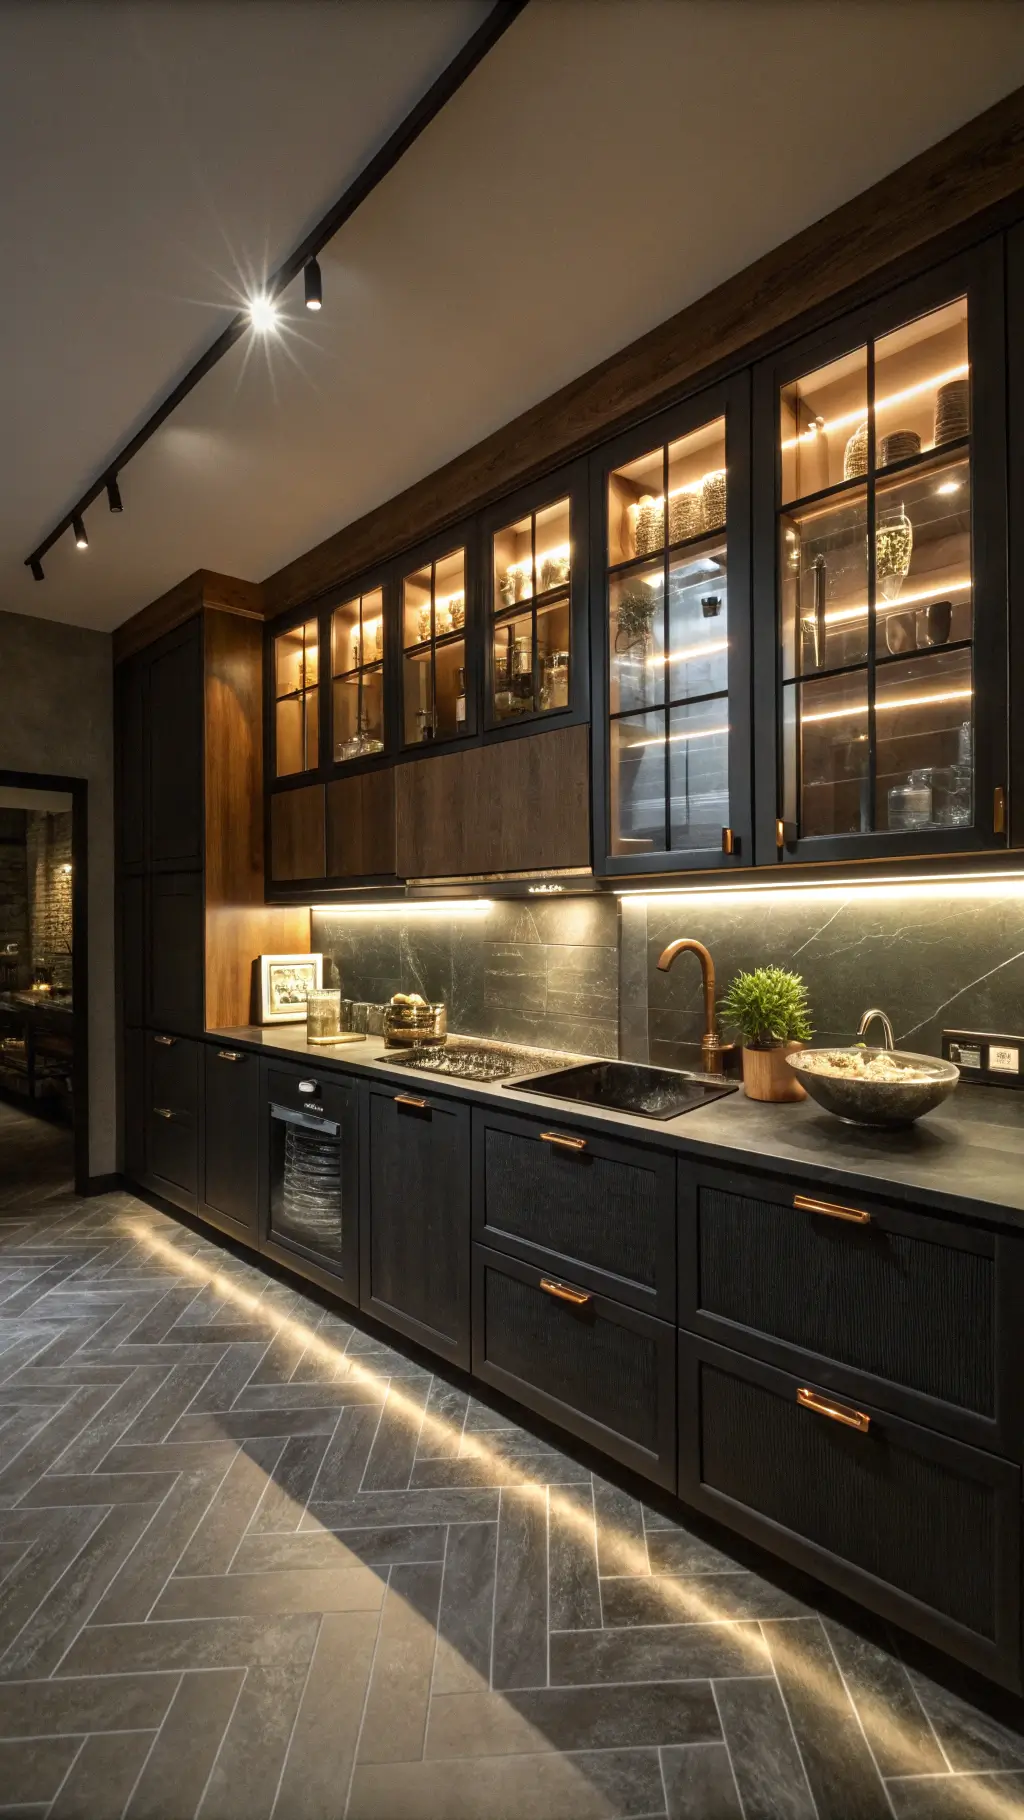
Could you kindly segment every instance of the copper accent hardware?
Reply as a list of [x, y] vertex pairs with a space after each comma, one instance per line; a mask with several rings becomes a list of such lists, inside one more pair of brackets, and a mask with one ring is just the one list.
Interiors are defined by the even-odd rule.
[[156, 1044], [163, 1046], [173, 1046], [176, 1042], [176, 1038], [172, 1036], [157, 1034], [153, 1039]]
[[795, 1209], [826, 1216], [858, 1224], [869, 1224], [873, 1216], [868, 1212], [838, 1204], [834, 1204], [798, 1194], [794, 1196], [793, 1205]]
[[592, 1300], [590, 1293], [580, 1291], [547, 1278], [541, 1278], [539, 1287], [546, 1293], [577, 1307], [587, 1306]]
[[217, 1052], [219, 1059], [234, 1063], [240, 1062], [244, 1059], [241, 1052], [226, 1050], [222, 1050]]
[[175, 1115], [171, 1108], [163, 1107], [154, 1107], [154, 1114], [166, 1120], [173, 1120]]
[[807, 1387], [799, 1387], [796, 1394], [796, 1401], [803, 1407], [862, 1433], [868, 1433], [870, 1425], [870, 1415], [843, 1404], [832, 1404]]
[[667, 972], [680, 952], [695, 952], [701, 967], [703, 983], [705, 1028], [701, 1043], [701, 1057], [703, 1072], [721, 1075], [723, 1071], [722, 1044], [716, 1028], [715, 994], [716, 990], [715, 969], [711, 954], [704, 944], [692, 938], [681, 938], [672, 942], [664, 949], [657, 962], [658, 969]]
[[1003, 786], [997, 786], [993, 793], [993, 831], [997, 834], [1003, 834], [1006, 830], [1006, 792]]
[[778, 850], [782, 850], [785, 844], [785, 825], [783, 819], [777, 818], [775, 824], [775, 832], [776, 846]]
[[576, 1137], [546, 1131], [540, 1133], [540, 1140], [578, 1153], [587, 1149], [587, 1139]]
[[404, 1094], [394, 1095], [394, 1104], [410, 1107], [419, 1110], [429, 1110], [428, 1103], [425, 1099]]
[[722, 851], [724, 855], [731, 856], [737, 851], [738, 843], [731, 827], [723, 827], [721, 835]]

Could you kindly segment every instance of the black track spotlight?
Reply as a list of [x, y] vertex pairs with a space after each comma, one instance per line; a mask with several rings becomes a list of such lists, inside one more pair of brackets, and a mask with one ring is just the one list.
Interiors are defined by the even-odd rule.
[[76, 546], [80, 550], [88, 549], [88, 539], [83, 518], [79, 515], [75, 515], [72, 520], [72, 528]]
[[107, 482], [107, 493], [109, 509], [112, 513], [120, 513], [124, 510], [116, 476]]
[[320, 268], [317, 260], [314, 256], [304, 265], [305, 303], [307, 310], [318, 311], [322, 308], [322, 280]]
[[44, 580], [44, 573], [41, 560], [37, 557], [32, 557], [29, 561], [30, 570], [33, 577], [36, 581], [40, 581]]

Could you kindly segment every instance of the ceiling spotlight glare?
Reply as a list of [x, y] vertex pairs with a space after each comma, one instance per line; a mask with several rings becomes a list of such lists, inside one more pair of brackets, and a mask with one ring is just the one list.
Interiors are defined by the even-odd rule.
[[107, 484], [107, 493], [109, 509], [112, 513], [120, 513], [124, 511], [117, 478], [113, 477]]
[[32, 576], [37, 581], [41, 581], [45, 578], [41, 560], [37, 557], [32, 557], [29, 562], [29, 565]]
[[315, 257], [307, 262], [304, 268], [305, 296], [305, 303], [307, 310], [318, 311], [322, 308], [322, 281], [320, 267]]
[[248, 304], [251, 324], [257, 332], [265, 334], [273, 332], [276, 327], [278, 313], [275, 301], [263, 293], [252, 298]]
[[88, 548], [88, 539], [83, 519], [77, 515], [72, 519], [72, 529], [77, 548], [81, 550]]

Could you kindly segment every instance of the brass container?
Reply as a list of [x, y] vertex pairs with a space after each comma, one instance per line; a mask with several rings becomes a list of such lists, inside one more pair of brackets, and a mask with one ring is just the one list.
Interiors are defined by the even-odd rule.
[[384, 1007], [383, 1032], [386, 1049], [430, 1044], [443, 1045], [447, 1039], [447, 1021], [446, 1004], [418, 1005], [389, 1004]]

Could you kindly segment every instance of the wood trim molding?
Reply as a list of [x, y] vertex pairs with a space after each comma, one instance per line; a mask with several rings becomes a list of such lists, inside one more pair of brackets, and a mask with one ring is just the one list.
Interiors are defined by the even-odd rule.
[[125, 660], [206, 608], [262, 620], [264, 613], [261, 585], [206, 570], [198, 570], [127, 620], [113, 632], [113, 656], [115, 664]]
[[649, 332], [453, 460], [272, 574], [262, 584], [266, 616], [274, 617], [351, 578], [597, 443], [628, 417], [659, 405], [716, 364], [730, 359], [814, 309], [1024, 188], [1024, 87], [1019, 89]]

